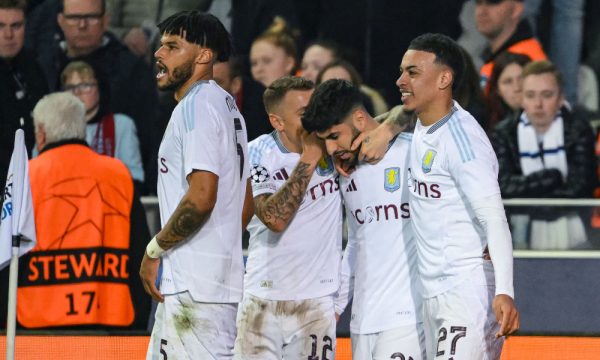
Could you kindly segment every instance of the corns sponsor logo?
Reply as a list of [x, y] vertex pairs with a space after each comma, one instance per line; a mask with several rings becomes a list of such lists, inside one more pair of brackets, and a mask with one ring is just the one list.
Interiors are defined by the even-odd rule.
[[409, 167], [408, 172], [408, 187], [410, 191], [422, 197], [428, 198], [432, 198], [437, 199], [442, 197], [442, 193], [441, 193], [439, 184], [431, 184], [424, 182], [419, 181], [415, 179], [412, 175], [411, 169]]
[[370, 205], [360, 209], [355, 209], [351, 211], [354, 218], [359, 225], [367, 224], [375, 222], [396, 220], [403, 219], [410, 219], [410, 213], [409, 202], [398, 204], [376, 205]]
[[339, 191], [339, 176], [332, 179], [328, 179], [315, 185], [308, 189], [307, 193], [312, 198], [310, 199], [315, 200], [320, 197], [324, 197], [329, 194]]

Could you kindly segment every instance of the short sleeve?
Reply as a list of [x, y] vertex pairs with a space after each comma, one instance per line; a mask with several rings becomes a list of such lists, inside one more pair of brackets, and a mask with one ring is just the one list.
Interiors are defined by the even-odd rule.
[[189, 175], [194, 170], [198, 170], [209, 171], [220, 177], [221, 148], [221, 144], [227, 141], [227, 135], [219, 125], [219, 118], [218, 114], [205, 98], [199, 97], [193, 97], [183, 103], [180, 109], [182, 120], [182, 124], [181, 128], [182, 136], [183, 160], [185, 175]]
[[471, 203], [478, 200], [494, 195], [500, 194], [498, 182], [498, 163], [497, 158], [487, 137], [483, 131], [475, 128], [468, 123], [463, 124], [460, 119], [454, 118], [449, 123], [452, 140], [447, 143], [448, 147], [447, 151], [448, 155], [448, 170], [461, 191]]
[[250, 180], [252, 187], [253, 196], [255, 197], [264, 194], [275, 193], [277, 189], [272, 177], [272, 170], [270, 165], [267, 160], [268, 156], [264, 156], [267, 150], [264, 143], [258, 142], [251, 142], [249, 146], [250, 168]]

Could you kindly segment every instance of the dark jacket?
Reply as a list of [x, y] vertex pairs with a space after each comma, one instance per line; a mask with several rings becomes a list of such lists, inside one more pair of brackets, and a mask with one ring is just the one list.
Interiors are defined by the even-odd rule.
[[596, 184], [596, 162], [594, 149], [595, 143], [593, 131], [585, 117], [576, 111], [572, 113], [564, 108], [561, 110], [564, 122], [564, 144], [566, 153], [568, 172], [567, 181], [563, 181], [561, 173], [558, 169], [544, 169], [525, 176], [522, 172], [518, 147], [517, 128], [520, 116], [508, 118], [498, 124], [492, 136], [492, 144], [497, 154], [499, 165], [499, 184], [503, 198], [591, 198]]
[[20, 127], [20, 117], [24, 120], [25, 141], [28, 152], [31, 151], [35, 142], [33, 124], [31, 113], [38, 100], [48, 92], [48, 87], [43, 72], [33, 56], [27, 50], [22, 50], [17, 56], [10, 61], [0, 59], [0, 187], [0, 193], [3, 193], [7, 173], [14, 144], [15, 131]]
[[133, 119], [137, 127], [144, 169], [147, 176], [146, 185], [155, 191], [156, 185], [156, 160], [160, 135], [157, 133], [158, 123], [158, 94], [154, 76], [150, 68], [141, 57], [137, 57], [112, 34], [106, 32], [104, 45], [88, 55], [75, 58], [68, 58], [65, 51], [59, 42], [55, 42], [53, 50], [41, 54], [39, 59], [51, 90], [60, 90], [60, 74], [69, 62], [79, 60], [89, 63], [94, 69], [98, 80], [108, 82], [109, 102], [110, 111], [114, 113], [124, 113]]

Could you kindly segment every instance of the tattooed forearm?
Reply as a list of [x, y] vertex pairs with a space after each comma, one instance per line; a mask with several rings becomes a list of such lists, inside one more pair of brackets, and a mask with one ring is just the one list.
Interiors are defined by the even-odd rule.
[[171, 248], [188, 237], [201, 227], [202, 225], [210, 215], [210, 211], [200, 211], [191, 201], [184, 198], [157, 237], [157, 241], [160, 247], [166, 250]]
[[266, 195], [255, 198], [255, 212], [259, 219], [270, 229], [276, 231], [282, 231], [287, 226], [299, 207], [303, 199], [315, 167], [303, 162], [299, 162], [289, 178], [283, 186], [275, 193], [271, 195]]

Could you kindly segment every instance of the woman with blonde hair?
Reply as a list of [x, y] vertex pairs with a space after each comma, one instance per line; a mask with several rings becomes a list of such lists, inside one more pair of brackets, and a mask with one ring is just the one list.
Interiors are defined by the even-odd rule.
[[284, 19], [280, 17], [276, 17], [270, 27], [253, 42], [250, 51], [250, 65], [252, 77], [267, 88], [274, 80], [284, 76], [293, 74], [297, 66], [297, 49], [294, 31], [290, 28]]

